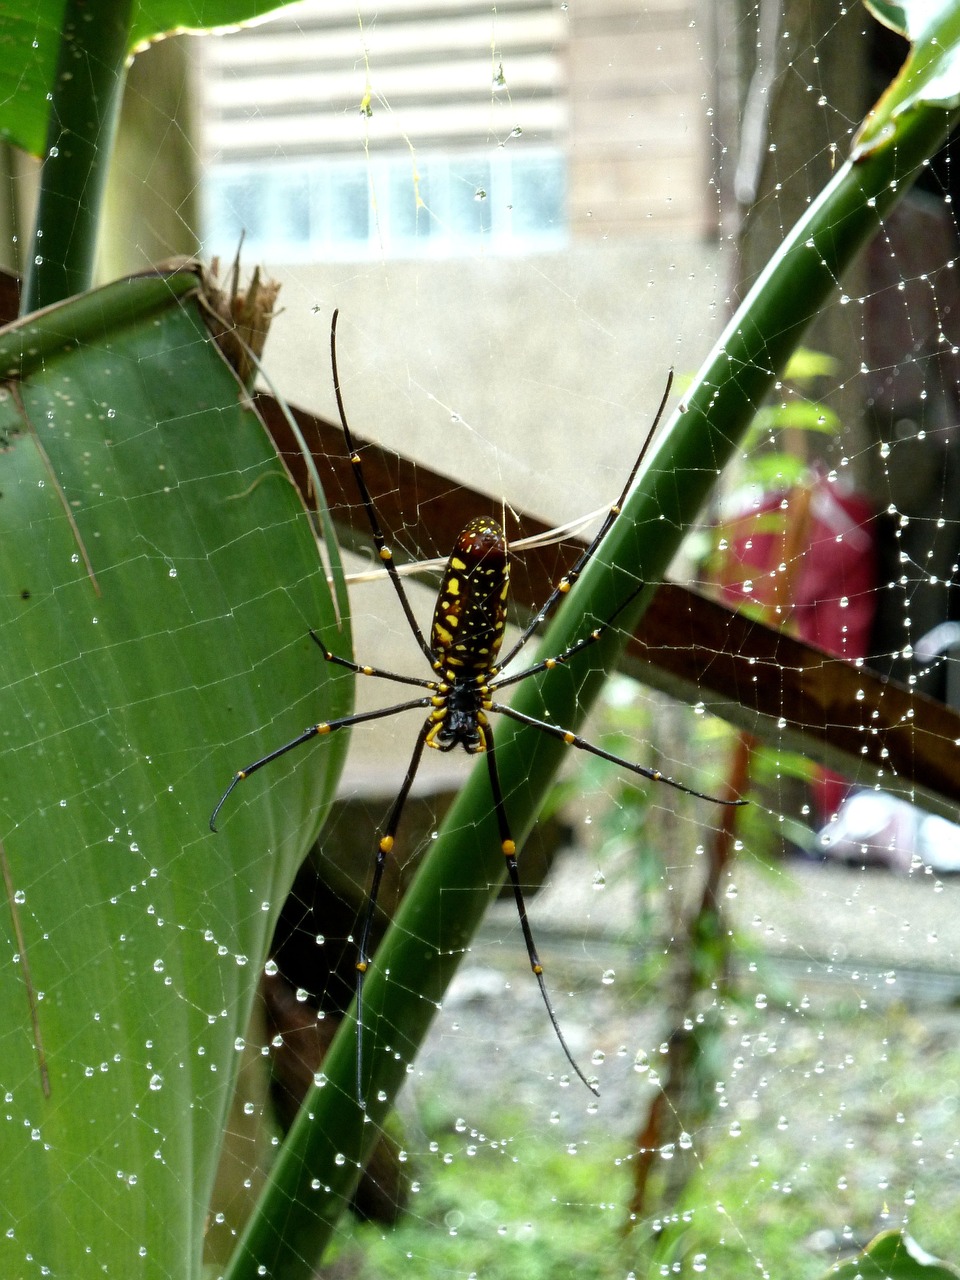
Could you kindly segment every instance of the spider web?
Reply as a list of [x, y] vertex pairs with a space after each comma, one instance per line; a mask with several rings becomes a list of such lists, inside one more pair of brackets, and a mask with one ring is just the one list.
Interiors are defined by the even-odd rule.
[[[368, 1223], [345, 1215], [325, 1275], [469, 1276], [818, 1274], [884, 1227], [904, 1227], [940, 1256], [958, 1261], [957, 1198], [956, 888], [947, 870], [957, 836], [897, 809], [871, 838], [816, 844], [844, 791], [801, 777], [785, 743], [768, 747], [751, 814], [723, 862], [721, 811], [654, 785], [633, 788], [615, 767], [577, 757], [568, 761], [551, 818], [521, 862], [532, 922], [559, 1019], [576, 1057], [601, 1083], [598, 1101], [571, 1078], [529, 970], [512, 900], [497, 902], [463, 962], [388, 1128]], [[567, 97], [568, 217], [563, 246], [512, 252], [490, 235], [443, 251], [394, 255], [387, 246], [321, 262], [266, 239], [261, 252], [284, 292], [265, 361], [271, 380], [289, 400], [336, 421], [326, 349], [329, 313], [341, 308], [341, 377], [353, 431], [416, 465], [424, 483], [377, 491], [405, 514], [388, 535], [402, 555], [449, 554], [431, 535], [427, 471], [449, 477], [448, 502], [476, 488], [513, 511], [558, 524], [601, 510], [616, 496], [642, 443], [670, 367], [681, 382], [699, 366], [748, 280], [843, 155], [871, 91], [835, 69], [855, 18], [822, 13], [820, 28], [804, 29], [790, 6], [726, 4], [712, 25], [697, 6], [646, 4], [630, 14], [551, 9], [563, 33], [546, 53], [581, 55]], [[838, 437], [797, 431], [788, 444], [819, 471], [761, 493], [748, 468], [729, 480], [713, 516], [742, 559], [724, 571], [742, 595], [769, 605], [750, 575], [769, 493], [796, 518], [805, 493], [856, 492], [878, 517], [853, 521], [875, 534], [878, 585], [861, 593], [877, 617], [863, 648], [880, 670], [938, 698], [950, 698], [951, 661], [920, 642], [956, 612], [956, 374], [946, 357], [955, 340], [953, 174], [948, 153], [931, 168], [909, 210], [892, 216], [807, 341], [837, 364], [777, 403], [815, 402], [843, 420]], [[299, 880], [288, 908], [290, 953], [343, 949], [354, 925], [322, 914], [333, 896], [356, 908], [368, 886], [375, 832], [405, 773], [417, 721], [408, 715], [357, 728], [337, 807], [315, 858], [326, 879]], [[589, 737], [708, 792], [720, 789], [743, 742], [710, 716], [613, 674], [607, 696], [588, 724]], [[510, 5], [479, 12], [470, 53], [502, 68], [508, 91], [492, 86], [470, 145], [480, 157], [538, 143], [536, 128], [522, 128], [529, 100], [511, 91]], [[385, 580], [355, 582], [350, 599], [357, 659], [388, 669], [427, 674], [391, 588]], [[266, 1088], [256, 1047], [241, 1082], [227, 1145], [240, 1184], [258, 1185], [285, 1112]], [[396, 852], [398, 893], [470, 765], [460, 754], [427, 753]], [[370, 34], [391, 15], [362, 11], [343, 61], [372, 92], [373, 121], [398, 115]], [[202, 129], [168, 126], [196, 165], [198, 188], [157, 208], [178, 223], [222, 163]], [[245, 1196], [221, 1182], [211, 1204], [213, 1275], [241, 1228]], [[293, 1002], [302, 1009], [349, 996], [350, 975], [334, 962], [328, 979], [294, 967]], [[672, 576], [689, 584], [716, 570], [720, 533], [694, 529]], [[817, 573], [818, 550], [800, 539], [785, 551], [786, 579]], [[343, 155], [378, 177], [378, 154], [361, 120]], [[412, 177], [436, 146], [398, 122]], [[737, 200], [750, 205], [762, 248], [736, 248]], [[358, 710], [395, 701], [396, 689], [361, 680]], [[425, 629], [434, 596], [416, 583], [410, 597]], [[251, 1116], [271, 1135], [246, 1165]], [[300, 156], [278, 129], [271, 154], [279, 166]], [[799, 99], [811, 122], [792, 137], [783, 122]], [[235, 241], [210, 227], [205, 249], [230, 255]], [[264, 772], [309, 769], [311, 747]], [[892, 71], [884, 44], [868, 66], [880, 83]], [[246, 104], [258, 126], [271, 119], [270, 99]], [[711, 865], [719, 914], [702, 909]], [[629, 164], [658, 181], [638, 195]], [[871, 793], [876, 778], [865, 768], [851, 783]], [[444, 223], [426, 194], [419, 218]], [[539, 891], [533, 856], [549, 864]], [[347, 571], [370, 569], [369, 557], [354, 556]], [[134, 266], [141, 237], [124, 243]]]

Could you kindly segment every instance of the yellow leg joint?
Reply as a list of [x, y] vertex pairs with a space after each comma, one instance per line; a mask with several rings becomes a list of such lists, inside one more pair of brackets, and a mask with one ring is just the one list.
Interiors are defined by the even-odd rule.
[[388, 854], [392, 852], [394, 845], [394, 836], [384, 836], [379, 843], [379, 849], [381, 853]]
[[515, 856], [516, 850], [515, 842], [511, 839], [503, 841], [501, 846], [503, 854], [508, 857]]
[[355, 965], [357, 972], [362, 974], [366, 972], [368, 966], [366, 961], [360, 961]]

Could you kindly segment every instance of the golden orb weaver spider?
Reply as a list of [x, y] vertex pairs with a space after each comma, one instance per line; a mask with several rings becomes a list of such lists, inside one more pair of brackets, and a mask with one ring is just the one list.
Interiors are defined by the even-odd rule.
[[411, 700], [317, 724], [236, 773], [211, 814], [210, 829], [215, 832], [218, 815], [236, 786], [247, 777], [313, 738], [412, 709], [430, 709], [417, 735], [406, 773], [378, 841], [374, 872], [361, 923], [356, 966], [357, 1096], [362, 1107], [363, 980], [370, 963], [368, 948], [384, 867], [393, 850], [401, 817], [426, 747], [448, 752], [459, 745], [469, 754], [485, 755], [500, 840], [530, 964], [558, 1042], [577, 1077], [597, 1096], [600, 1091], [578, 1065], [566, 1041], [547, 990], [528, 918], [497, 764], [490, 712], [503, 715], [648, 779], [661, 782], [694, 797], [729, 806], [745, 805], [745, 800], [713, 798], [663, 774], [610, 753], [557, 724], [531, 717], [495, 700], [495, 692], [542, 672], [552, 670], [599, 640], [645, 584], [639, 583], [608, 620], [558, 654], [537, 662], [512, 675], [502, 674], [575, 582], [595, 554], [620, 511], [663, 414], [672, 383], [671, 373], [650, 431], [617, 502], [611, 506], [594, 539], [558, 583], [502, 660], [498, 657], [505, 629], [510, 568], [505, 532], [499, 523], [481, 516], [468, 522], [461, 532], [445, 568], [427, 641], [415, 616], [382, 529], [346, 417], [337, 364], [336, 334], [338, 311], [334, 312], [331, 325], [331, 362], [338, 413], [353, 473], [379, 558], [386, 569], [412, 633], [435, 677], [427, 679], [362, 665], [334, 654], [314, 631], [309, 632], [327, 661], [352, 672], [424, 689], [426, 694]]

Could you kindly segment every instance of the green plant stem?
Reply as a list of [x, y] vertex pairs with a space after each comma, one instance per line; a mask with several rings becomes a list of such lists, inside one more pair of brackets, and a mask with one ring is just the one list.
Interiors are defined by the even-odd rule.
[[134, 0], [66, 0], [49, 120], [46, 152], [42, 165], [33, 244], [28, 261], [21, 311], [23, 315], [84, 291], [92, 286], [106, 178], [123, 90]]
[[[847, 161], [788, 237], [725, 330], [651, 456], [623, 514], [544, 637], [540, 653], [560, 653], [596, 619], [608, 618], [639, 576], [653, 582], [663, 576], [685, 533], [810, 321], [837, 286], [840, 277], [956, 121], [960, 111], [922, 103], [898, 118], [894, 136], [856, 163]], [[365, 982], [365, 1114], [355, 1099], [355, 1023], [347, 1016], [324, 1064], [323, 1084], [311, 1090], [228, 1270], [229, 1280], [268, 1276], [307, 1280], [349, 1199], [372, 1145], [473, 933], [504, 876], [485, 767], [480, 763], [456, 801], [373, 961]], [[577, 729], [647, 603], [642, 597], [620, 617], [618, 628], [565, 668], [521, 684], [513, 705], [523, 712]], [[514, 832], [520, 840], [531, 828], [563, 755], [564, 747], [536, 731], [497, 721], [497, 757]]]

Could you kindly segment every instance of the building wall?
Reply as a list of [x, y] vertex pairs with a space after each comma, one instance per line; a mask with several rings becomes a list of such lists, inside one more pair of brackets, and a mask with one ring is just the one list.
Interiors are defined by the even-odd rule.
[[695, 0], [653, 0], [642, 5], [630, 0], [578, 0], [570, 5], [566, 79], [569, 98], [569, 213], [572, 238], [626, 237], [663, 234], [701, 236], [717, 224], [716, 202], [709, 199], [709, 77], [711, 26], [707, 9]]

